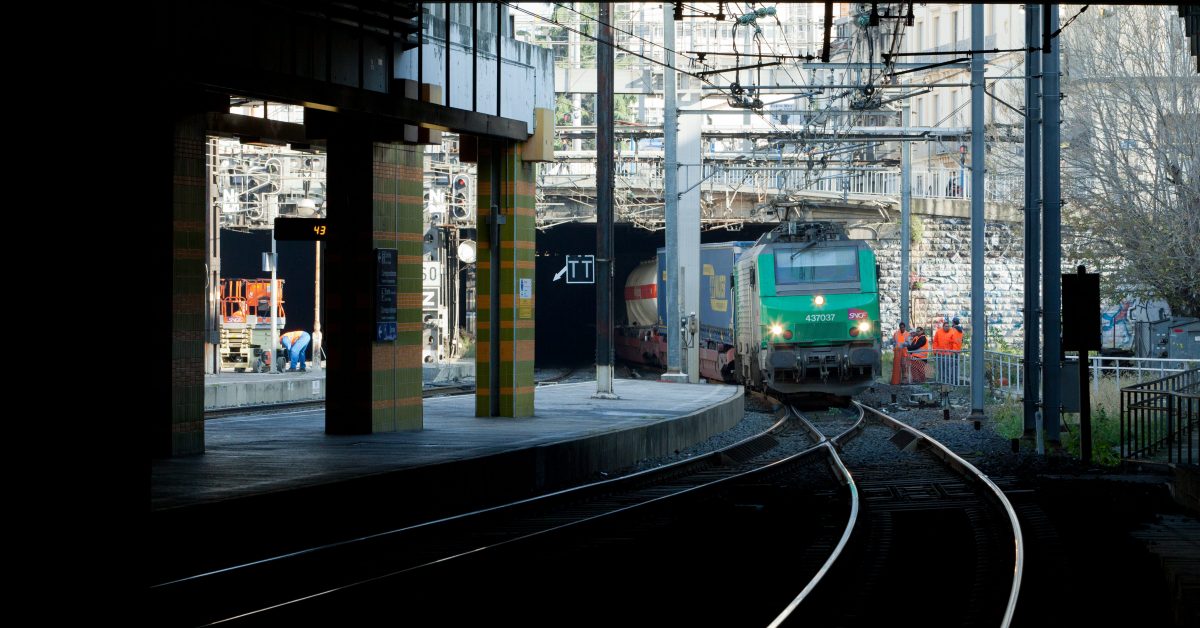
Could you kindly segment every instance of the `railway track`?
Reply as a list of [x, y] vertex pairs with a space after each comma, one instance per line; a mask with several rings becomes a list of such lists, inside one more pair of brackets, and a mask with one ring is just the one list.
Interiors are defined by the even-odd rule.
[[[238, 623], [267, 625], [280, 622], [345, 619], [344, 609], [372, 607], [382, 594], [393, 605], [400, 590], [405, 614], [440, 621], [482, 621], [494, 615], [496, 605], [521, 597], [515, 572], [530, 573], [531, 564], [548, 579], [538, 597], [560, 611], [579, 594], [606, 589], [599, 580], [630, 581], [629, 566], [643, 550], [695, 556], [684, 538], [698, 542], [724, 534], [720, 528], [737, 523], [753, 532], [767, 513], [781, 535], [792, 518], [780, 514], [811, 509], [812, 503], [838, 499], [836, 487], [823, 469], [813, 467], [813, 442], [795, 421], [784, 417], [768, 430], [719, 451], [644, 472], [518, 502], [203, 573], [151, 584], [152, 606], [187, 626], [237, 618]], [[793, 487], [813, 484], [798, 469], [808, 469], [826, 480], [823, 494], [808, 497], [776, 488], [790, 475]], [[454, 600], [471, 581], [477, 582], [470, 620]], [[701, 526], [685, 533], [663, 533], [688, 520]], [[703, 515], [713, 499], [723, 508], [716, 518]], [[534, 624], [559, 615], [547, 609]], [[774, 543], [772, 535], [754, 534], [763, 543]], [[451, 607], [458, 613], [453, 619], [439, 614]], [[573, 565], [571, 579], [555, 577]], [[596, 568], [579, 571], [585, 563]], [[648, 581], [646, 591], [658, 590]]]
[[[865, 418], [827, 441], [846, 482], [857, 497], [844, 551], [788, 605], [770, 626], [810, 625], [833, 626], [874, 626], [904, 621], [937, 626], [1009, 626], [1015, 611], [1023, 569], [1024, 544], [1015, 512], [1001, 491], [987, 477], [933, 439], [875, 409], [859, 405]], [[815, 424], [841, 430], [835, 418], [823, 414]]]
[[922, 625], [1008, 625], [1020, 580], [1021, 538], [1009, 525], [1002, 496], [990, 496], [987, 479], [972, 475], [970, 465], [939, 449], [936, 442], [868, 408], [856, 407], [850, 412], [788, 413], [769, 429], [723, 450], [648, 471], [529, 499], [150, 585], [153, 608], [182, 625], [207, 625], [213, 622], [256, 625], [302, 622], [369, 623], [390, 615], [397, 621], [456, 623], [511, 621], [524, 624], [871, 625], [897, 621], [898, 612], [919, 612]]

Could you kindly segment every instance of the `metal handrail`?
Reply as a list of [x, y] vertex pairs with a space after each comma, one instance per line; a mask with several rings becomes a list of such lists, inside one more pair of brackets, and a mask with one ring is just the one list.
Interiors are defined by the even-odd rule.
[[1165, 449], [1167, 461], [1184, 462], [1184, 447], [1186, 442], [1186, 461], [1192, 464], [1194, 452], [1193, 440], [1200, 421], [1200, 395], [1193, 392], [1200, 386], [1200, 367], [1121, 388], [1120, 434], [1119, 439], [1121, 458], [1144, 459], [1158, 455], [1159, 451]]
[[1106, 372], [1113, 376], [1119, 389], [1121, 386], [1121, 373], [1136, 374], [1136, 382], [1145, 382], [1147, 374], [1152, 376], [1156, 375], [1160, 378], [1194, 368], [1200, 367], [1200, 359], [1170, 358], [1148, 358], [1091, 356], [1091, 370], [1094, 375], [1093, 384], [1093, 392], [1098, 391], [1101, 377]]

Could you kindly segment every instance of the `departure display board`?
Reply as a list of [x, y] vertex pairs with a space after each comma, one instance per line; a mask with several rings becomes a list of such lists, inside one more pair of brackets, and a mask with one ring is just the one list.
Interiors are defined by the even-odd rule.
[[326, 239], [328, 233], [327, 218], [302, 218], [276, 217], [274, 225], [274, 238], [278, 241], [320, 241]]

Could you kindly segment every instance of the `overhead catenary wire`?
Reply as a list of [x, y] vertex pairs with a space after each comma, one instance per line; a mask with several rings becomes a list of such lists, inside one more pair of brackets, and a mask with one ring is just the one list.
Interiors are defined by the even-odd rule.
[[[571, 27], [555, 19], [545, 17], [509, 3], [503, 3], [507, 6], [539, 20], [565, 29], [601, 44], [609, 45], [615, 50], [621, 51], [663, 67], [673, 69], [687, 76], [692, 76], [709, 85], [728, 98], [732, 95], [724, 88], [703, 76], [679, 68], [672, 62], [658, 60], [622, 47], [614, 43], [604, 42], [594, 36]], [[760, 109], [749, 108], [755, 113], [774, 131], [785, 137], [781, 139], [786, 142], [789, 137], [794, 141], [805, 144], [803, 137], [820, 119], [826, 119], [822, 126], [828, 123], [827, 113], [838, 100], [850, 94], [852, 90], [847, 90], [838, 94], [829, 96], [823, 111], [807, 118], [805, 130], [797, 133], [782, 129]], [[616, 31], [649, 43], [671, 54], [675, 54], [706, 67], [709, 65], [679, 52], [640, 37], [620, 28], [612, 27]], [[601, 20], [560, 4], [555, 5], [599, 24], [604, 24]], [[755, 37], [758, 48], [759, 56], [767, 56], [762, 54], [761, 45], [766, 38], [756, 32]], [[793, 84], [804, 84], [803, 80], [798, 82], [785, 66], [784, 70]], [[770, 56], [783, 57], [775, 54], [770, 42], [766, 42], [772, 53]], [[782, 31], [782, 23], [776, 14], [775, 19]], [[850, 125], [843, 131], [848, 133]], [[797, 156], [799, 156], [799, 147], [797, 147]]]
[[1085, 11], [1089, 8], [1090, 5], [1084, 5], [1075, 15], [1070, 18], [1064, 23], [1055, 31], [1050, 35], [1051, 40], [1056, 37], [1068, 26]]
[[[761, 48], [764, 41], [766, 41], [768, 49], [772, 54], [772, 56], [777, 56], [773, 47], [757, 28], [754, 33], [754, 37], [759, 48], [759, 56], [762, 56]], [[797, 142], [793, 156], [793, 160], [799, 161], [802, 144], [807, 144], [802, 142]], [[781, 67], [793, 85], [803, 84], [803, 81], [797, 81], [786, 68], [786, 66]], [[735, 10], [744, 13], [748, 13], [753, 11], [753, 4], [748, 2], [745, 9], [741, 8], [739, 4]], [[781, 32], [785, 30], [776, 12], [769, 14], [774, 18]], [[790, 50], [790, 43], [787, 43], [787, 38], [785, 33], [784, 40], [788, 46], [789, 52], [794, 55], [794, 51]], [[792, 99], [785, 99], [777, 102], [784, 102]], [[804, 77], [802, 71], [800, 76]], [[832, 100], [828, 106], [831, 106]], [[809, 169], [811, 172], [811, 163]], [[734, 6], [731, 3], [731, 8]], [[735, 38], [734, 42], [737, 43]], [[758, 82], [761, 84], [761, 80]]]
[[[544, 17], [511, 3], [505, 2], [505, 6], [545, 22], [550, 23], [592, 40], [600, 44], [611, 46], [614, 50], [626, 53], [656, 64], [699, 79], [716, 87], [715, 84], [686, 70], [679, 68], [672, 64], [645, 56], [637, 52], [620, 47], [614, 43], [606, 42], [592, 35], [570, 27], [551, 18]], [[582, 14], [581, 15], [599, 22], [598, 19]]]
[[[760, 63], [763, 56], [770, 56], [783, 59], [783, 55], [777, 55], [770, 42], [763, 36], [761, 32], [756, 31], [754, 35], [755, 39], [760, 40], [759, 49]], [[788, 47], [788, 51], [796, 58], [791, 48], [786, 35], [784, 27], [776, 12], [769, 15], [774, 18], [779, 28], [780, 32], [784, 34], [783, 39], [785, 43]], [[803, 80], [798, 81], [793, 77], [785, 64], [781, 63], [780, 67], [788, 77], [793, 85], [804, 85]], [[771, 55], [763, 55], [761, 51], [761, 42], [766, 42]], [[752, 7], [752, 3], [747, 2], [747, 7]], [[803, 78], [803, 72], [800, 72], [801, 77]], [[730, 3], [732, 9], [734, 3]], [[737, 11], [741, 12], [740, 7]], [[734, 41], [736, 47], [736, 38]], [[748, 13], [752, 11], [744, 11]]]
[[694, 59], [690, 57], [685, 53], [670, 49], [658, 43], [639, 36], [629, 31], [624, 30], [612, 24], [608, 24], [602, 21], [597, 17], [590, 16], [566, 5], [555, 3], [554, 6], [562, 8], [572, 12], [584, 18], [592, 20], [601, 26], [605, 26], [611, 28], [616, 32], [624, 34], [656, 47], [660, 48], [670, 54], [680, 56], [704, 67], [709, 66], [699, 58]]
[[[691, 76], [711, 86], [729, 99], [733, 96], [723, 88], [705, 77], [685, 70], [681, 70], [672, 63], [657, 60], [639, 53], [624, 48], [613, 42], [606, 42], [592, 35], [571, 27], [551, 18], [547, 18], [510, 3], [505, 2], [505, 6], [547, 23], [553, 24], [603, 45], [609, 45], [613, 50], [624, 52], [658, 65], [678, 71], [687, 76]], [[775, 132], [781, 135], [792, 135], [779, 127], [759, 109], [749, 108], [756, 114]], [[568, 7], [563, 7], [584, 18], [589, 19], [598, 24], [605, 25], [599, 19], [585, 14]], [[671, 54], [677, 54], [695, 62], [684, 54], [656, 44], [655, 45]], [[623, 30], [614, 27], [614, 30], [637, 37]]]
[[[705, 76], [679, 69], [673, 65], [662, 62], [631, 51], [612, 43], [613, 49], [629, 53], [652, 62], [675, 70], [681, 72], [686, 75], [700, 80], [716, 89], [728, 98], [732, 97], [732, 94]], [[601, 43], [599, 39], [561, 24], [554, 20], [540, 16], [515, 6], [509, 3], [505, 3], [506, 5], [519, 10], [527, 14], [547, 22], [555, 24]], [[755, 113], [775, 131], [785, 135], [785, 130], [781, 129], [759, 110], [751, 109]], [[671, 54], [676, 54], [682, 56], [687, 59], [698, 62], [705, 67], [709, 67], [708, 64], [694, 60], [689, 57], [684, 53], [672, 50], [658, 44], [654, 44]], [[568, 9], [573, 12], [602, 26], [606, 24], [600, 21], [599, 19], [580, 12], [574, 9]], [[628, 34], [628, 31], [613, 27], [616, 30]]]

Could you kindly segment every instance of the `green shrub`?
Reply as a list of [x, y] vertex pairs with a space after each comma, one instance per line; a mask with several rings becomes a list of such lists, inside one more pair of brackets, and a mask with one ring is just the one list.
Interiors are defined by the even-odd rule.
[[993, 430], [1006, 439], [1020, 438], [1024, 431], [1024, 414], [1022, 402], [1014, 398], [1006, 397], [995, 403], [986, 405], [985, 410], [986, 414], [991, 417]]
[[[1111, 415], [1107, 408], [1102, 406], [1091, 411], [1092, 463], [1104, 466], [1114, 466], [1119, 464], [1119, 410]], [[1076, 458], [1081, 458], [1080, 441], [1080, 415], [1077, 413], [1063, 414], [1063, 427], [1060, 436], [1065, 450]]]
[[[1092, 407], [1092, 459], [1094, 464], [1113, 467], [1119, 463], [1120, 407], [1119, 389], [1112, 380], [1102, 380], [1097, 390], [1089, 389]], [[993, 419], [992, 426], [995, 432], [1007, 439], [1022, 437], [1024, 430], [1024, 416], [1023, 403], [1015, 398], [1005, 398], [987, 405], [986, 414]], [[1062, 416], [1060, 439], [1066, 452], [1077, 459], [1081, 456], [1079, 438], [1079, 413], [1069, 413]]]
[[910, 240], [912, 244], [916, 244], [922, 241], [924, 233], [924, 224], [922, 219], [918, 216], [914, 215], [910, 217]]
[[476, 343], [474, 342], [474, 338], [465, 332], [460, 334], [459, 350], [461, 358], [471, 358], [475, 357], [475, 353]]

